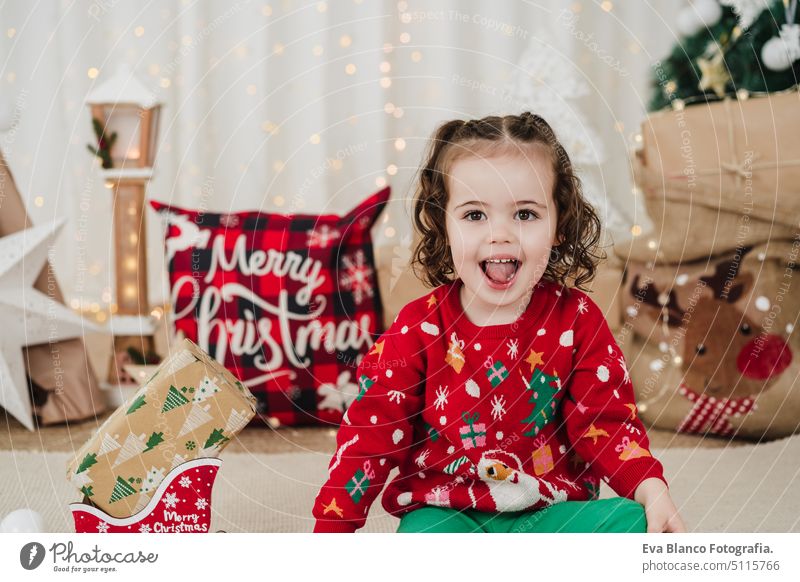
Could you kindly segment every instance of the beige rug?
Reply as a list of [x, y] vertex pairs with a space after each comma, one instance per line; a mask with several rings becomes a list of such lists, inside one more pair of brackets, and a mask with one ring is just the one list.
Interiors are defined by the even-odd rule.
[[[710, 532], [800, 532], [800, 435], [770, 443], [714, 449], [696, 448], [653, 449], [664, 465], [674, 497], [691, 531]], [[225, 452], [212, 499], [213, 516], [212, 529], [233, 532], [308, 532], [312, 527], [310, 507], [325, 476], [329, 455], [325, 453], [254, 454]], [[41, 513], [50, 532], [74, 532], [68, 504], [79, 500], [79, 495], [65, 479], [65, 463], [70, 453], [0, 451], [0, 518], [15, 509], [28, 506]], [[386, 514], [378, 501], [373, 506], [364, 532], [392, 532], [399, 520]], [[614, 496], [612, 491], [604, 486], [602, 497]]]

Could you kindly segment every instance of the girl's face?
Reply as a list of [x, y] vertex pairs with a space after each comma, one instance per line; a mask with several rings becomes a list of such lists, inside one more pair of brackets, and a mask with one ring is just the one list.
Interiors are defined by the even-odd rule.
[[453, 163], [447, 182], [448, 200], [446, 211], [446, 230], [456, 273], [463, 282], [461, 297], [462, 306], [472, 322], [480, 326], [513, 323], [526, 310], [533, 288], [545, 272], [556, 235], [557, 213], [553, 199], [554, 177], [550, 162], [545, 153], [529, 148], [515, 155], [504, 154], [486, 158], [471, 156], [458, 159]]

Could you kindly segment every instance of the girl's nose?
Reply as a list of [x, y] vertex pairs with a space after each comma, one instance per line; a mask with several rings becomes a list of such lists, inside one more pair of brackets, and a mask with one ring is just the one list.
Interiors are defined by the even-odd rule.
[[512, 228], [503, 221], [495, 221], [497, 222], [490, 223], [488, 236], [489, 242], [495, 244], [513, 241], [513, 235]]

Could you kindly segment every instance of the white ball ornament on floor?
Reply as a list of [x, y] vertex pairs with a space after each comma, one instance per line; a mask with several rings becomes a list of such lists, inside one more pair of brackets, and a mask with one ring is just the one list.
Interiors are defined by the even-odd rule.
[[23, 508], [10, 512], [0, 523], [0, 533], [43, 533], [45, 529], [43, 517], [37, 512], [28, 508]]
[[800, 25], [796, 24], [785, 24], [781, 27], [780, 36], [771, 38], [763, 45], [761, 53], [762, 61], [767, 68], [773, 71], [781, 71], [789, 69], [792, 65], [800, 56]]
[[684, 36], [691, 36], [706, 28], [710, 27], [718, 23], [722, 15], [722, 10], [717, 0], [696, 0], [690, 5], [685, 7], [678, 12], [676, 22], [676, 26], [679, 32]]

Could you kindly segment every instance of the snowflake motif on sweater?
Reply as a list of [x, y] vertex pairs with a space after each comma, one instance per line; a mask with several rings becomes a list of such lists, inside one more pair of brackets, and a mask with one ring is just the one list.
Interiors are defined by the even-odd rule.
[[523, 315], [514, 323], [481, 327], [471, 323], [460, 305], [461, 280], [455, 280], [406, 305], [379, 341], [381, 350], [371, 350], [360, 362], [355, 376], [362, 391], [347, 410], [347, 421], [338, 429], [337, 450], [329, 464], [327, 480], [316, 497], [313, 512], [316, 522], [314, 531], [351, 532], [363, 526], [372, 503], [384, 488], [389, 472], [397, 466], [400, 474], [387, 485], [381, 501], [386, 511], [396, 516], [429, 505], [486, 511], [537, 510], [562, 501], [595, 499], [601, 478], [619, 495], [632, 499], [637, 486], [648, 477], [664, 479], [662, 465], [650, 453], [645, 428], [637, 417], [633, 389], [626, 365], [600, 308], [583, 292], [540, 280]]

